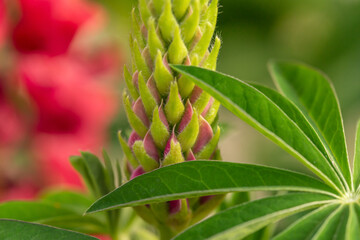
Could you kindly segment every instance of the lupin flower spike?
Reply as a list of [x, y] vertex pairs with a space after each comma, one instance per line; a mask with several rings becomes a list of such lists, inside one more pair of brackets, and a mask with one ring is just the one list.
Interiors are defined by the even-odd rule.
[[[172, 71], [169, 64], [180, 64], [200, 66], [214, 70], [221, 43], [217, 36], [212, 44], [217, 17], [218, 7], [218, 0], [139, 0], [139, 8], [133, 10], [132, 15], [133, 34], [130, 38], [133, 65], [132, 74], [125, 67], [124, 74], [128, 91], [130, 95], [124, 94], [124, 103], [129, 123], [133, 130], [127, 143], [119, 133], [119, 139], [126, 157], [129, 180], [142, 174], [167, 165], [199, 159], [213, 159], [218, 160], [218, 143], [220, 135], [220, 130], [216, 122], [218, 111], [220, 104], [209, 95], [186, 78]], [[159, 228], [162, 236], [165, 228], [167, 233], [161, 239], [169, 239], [183, 229], [207, 216], [218, 204], [223, 197], [220, 196], [204, 202], [202, 198], [191, 200], [192, 204], [186, 199], [181, 199], [163, 203], [151, 204], [147, 207], [136, 207], [135, 209], [144, 220]]]

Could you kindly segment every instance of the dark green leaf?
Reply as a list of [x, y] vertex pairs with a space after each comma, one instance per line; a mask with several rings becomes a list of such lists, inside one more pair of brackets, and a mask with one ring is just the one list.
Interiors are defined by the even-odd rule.
[[352, 185], [351, 178], [351, 173], [349, 164], [344, 132], [343, 122], [338, 101], [333, 87], [327, 77], [321, 72], [303, 64], [287, 62], [272, 62], [269, 67], [272, 76], [277, 86], [283, 93], [286, 96], [302, 109], [305, 115], [307, 116], [319, 133], [324, 138], [331, 160], [336, 161], [341, 170], [338, 174], [343, 174], [349, 187]]
[[322, 156], [327, 157], [327, 153], [323, 144], [320, 138], [317, 133], [309, 122], [296, 105], [295, 105], [288, 99], [279, 93], [272, 89], [256, 84], [250, 84], [254, 87], [260, 91], [265, 95], [272, 101], [293, 121], [294, 121], [319, 150], [324, 155]]
[[265, 95], [255, 88], [239, 80], [220, 73], [192, 66], [181, 66], [177, 65], [172, 67], [176, 70], [192, 79], [196, 84], [209, 93], [218, 100], [227, 108], [236, 115], [252, 126], [296, 157], [299, 160], [327, 183], [340, 191], [343, 187], [342, 183], [331, 165], [321, 152], [291, 118], [285, 114], [283, 110], [279, 107]]
[[0, 239], [5, 240], [47, 240], [51, 239], [62, 240], [76, 239], [77, 240], [96, 240], [97, 238], [74, 232], [57, 228], [51, 227], [44, 225], [36, 224], [13, 220], [0, 219]]
[[225, 240], [236, 239], [241, 239], [271, 223], [275, 222], [293, 214], [317, 207], [327, 203], [331, 201], [331, 197], [319, 194], [305, 193], [298, 193], [266, 198], [243, 204], [233, 208], [228, 209], [213, 216], [189, 228], [174, 238], [174, 240], [191, 239], [195, 239], [199, 240], [206, 239], [221, 239]]
[[130, 181], [111, 193], [105, 196], [93, 204], [88, 211], [88, 213], [118, 207], [132, 206], [172, 200], [187, 197], [203, 196], [238, 191], [261, 190], [283, 190], [302, 191], [319, 192], [331, 195], [334, 191], [330, 187], [315, 179], [299, 173], [262, 166], [215, 161], [192, 161], [172, 165], [158, 169], [140, 176]]

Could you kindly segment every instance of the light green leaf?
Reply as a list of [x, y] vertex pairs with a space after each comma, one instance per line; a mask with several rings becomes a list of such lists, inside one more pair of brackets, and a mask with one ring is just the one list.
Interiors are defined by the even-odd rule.
[[318, 230], [322, 223], [339, 205], [337, 204], [329, 204], [315, 210], [305, 215], [275, 237], [273, 240], [310, 240], [313, 235]]
[[106, 183], [109, 189], [110, 190], [116, 189], [115, 188], [115, 184], [116, 182], [114, 170], [115, 169], [113, 161], [110, 158], [107, 152], [103, 149], [102, 154], [104, 160], [106, 173]]
[[36, 221], [42, 221], [53, 218], [57, 217], [73, 215], [75, 213], [70, 210], [62, 208], [59, 205], [52, 203], [30, 202], [16, 201], [8, 202], [0, 204], [0, 218], [16, 219], [19, 220], [35, 222]]
[[78, 192], [67, 190], [53, 190], [43, 193], [42, 196], [39, 198], [43, 201], [52, 203], [57, 205], [61, 204], [61, 206], [66, 206], [66, 208], [71, 209], [75, 211], [79, 211], [80, 214], [82, 210], [82, 209], [86, 208], [91, 205], [92, 201], [92, 198], [84, 194]]
[[3, 219], [5, 220], [0, 220], [0, 239], [5, 240], [50, 240], [48, 239], [65, 240], [73, 239], [80, 240], [94, 240], [98, 238], [96, 238], [78, 233], [57, 228], [49, 227], [49, 226], [30, 223], [19, 221], [13, 220], [9, 220]]
[[83, 216], [84, 211], [90, 206], [93, 200], [87, 196], [76, 192], [55, 190], [57, 191], [50, 191], [42, 195], [39, 201], [33, 202], [16, 201], [12, 202], [8, 202], [0, 204], [0, 218], [12, 219], [33, 222], [45, 224], [86, 233], [107, 233], [107, 228], [104, 223], [106, 218], [102, 215]]
[[339, 191], [344, 188], [334, 169], [318, 148], [313, 143], [299, 126], [278, 106], [264, 94], [255, 88], [248, 84], [232, 77], [216, 72], [192, 66], [183, 66], [177, 65], [172, 67], [181, 73], [189, 77], [200, 87], [205, 91], [209, 93], [233, 113], [293, 155], [327, 183], [335, 188]]
[[278, 88], [292, 101], [300, 108], [313, 124], [323, 138], [329, 152], [329, 156], [334, 163], [336, 162], [341, 171], [337, 171], [344, 176], [348, 186], [352, 186], [351, 177], [351, 173], [349, 164], [344, 132], [343, 121], [341, 115], [339, 103], [333, 87], [327, 77], [321, 72], [303, 64], [288, 62], [272, 62], [269, 66], [271, 74]]
[[84, 211], [89, 205], [85, 207], [79, 207], [75, 210], [75, 206], [69, 203], [65, 204], [58, 202], [32, 202], [15, 201], [11, 202], [7, 202], [0, 205], [0, 218], [5, 219], [11, 219], [45, 224], [49, 225], [87, 233], [106, 233], [107, 229], [104, 223], [104, 219], [101, 219], [97, 216], [82, 216]]
[[360, 229], [359, 220], [357, 214], [355, 210], [355, 206], [354, 204], [350, 204], [349, 207], [349, 216], [346, 227], [345, 239], [348, 240], [360, 240]]
[[317, 207], [327, 203], [332, 199], [328, 196], [310, 193], [298, 193], [266, 198], [250, 202], [228, 209], [213, 216], [189, 228], [174, 238], [174, 240], [197, 239], [197, 240], [208, 239], [214, 240], [215, 239], [224, 240], [241, 239], [271, 223], [275, 222], [293, 214]]
[[323, 223], [312, 239], [313, 240], [336, 240], [345, 239], [345, 232], [346, 224], [349, 213], [348, 208], [344, 205], [340, 207], [329, 216]]
[[212, 161], [200, 161], [200, 160], [177, 164], [161, 168], [138, 177], [130, 181], [114, 191], [95, 202], [87, 212], [90, 213], [112, 208], [121, 207], [133, 206], [166, 201], [189, 197], [213, 195], [230, 192], [256, 190], [284, 190], [301, 191], [318, 192], [331, 195], [335, 192], [330, 187], [311, 177], [301, 174], [289, 171], [262, 166], [235, 163]]
[[356, 137], [355, 144], [355, 149], [354, 164], [353, 169], [354, 177], [354, 181], [355, 189], [360, 187], [360, 120], [357, 125]]
[[73, 166], [82, 176], [84, 180], [88, 186], [95, 196], [99, 197], [104, 195], [109, 192], [109, 188], [106, 184], [106, 176], [105, 169], [103, 165], [98, 158], [98, 157], [88, 152], [82, 152], [80, 157], [77, 156], [69, 158]]

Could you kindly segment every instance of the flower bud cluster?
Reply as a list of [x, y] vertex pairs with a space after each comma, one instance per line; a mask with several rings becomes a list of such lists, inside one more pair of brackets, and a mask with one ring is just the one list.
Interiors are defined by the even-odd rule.
[[[218, 0], [139, 0], [139, 8], [132, 11], [132, 24], [133, 32], [130, 38], [130, 42], [132, 57], [132, 74], [125, 66], [124, 73], [128, 91], [124, 93], [123, 100], [128, 120], [133, 130], [127, 142], [119, 133], [120, 142], [126, 157], [128, 176], [131, 179], [160, 167], [172, 164], [199, 159], [220, 159], [217, 145], [219, 140], [220, 130], [217, 124], [217, 115], [220, 104], [208, 94], [198, 87], [185, 77], [171, 70], [169, 64], [182, 64], [199, 66], [215, 70], [221, 42], [217, 36], [213, 41], [213, 36], [217, 20], [218, 6]], [[190, 223], [203, 217], [217, 205], [216, 197], [207, 197], [203, 198], [177, 200], [169, 202], [136, 208], [140, 215], [149, 222], [168, 226], [176, 232]]]

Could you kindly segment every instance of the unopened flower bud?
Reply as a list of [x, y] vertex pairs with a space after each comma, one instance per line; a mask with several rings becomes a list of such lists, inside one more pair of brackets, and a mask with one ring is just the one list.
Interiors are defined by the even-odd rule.
[[170, 88], [170, 92], [167, 101], [165, 105], [165, 113], [168, 120], [170, 124], [174, 125], [178, 123], [180, 121], [185, 109], [184, 105], [181, 99], [181, 96], [179, 95], [178, 86], [176, 82], [173, 82]]
[[152, 122], [150, 129], [152, 135], [156, 146], [162, 150], [164, 150], [167, 142], [170, 136], [169, 127], [169, 126], [161, 105], [159, 108], [155, 108], [153, 115]]
[[199, 152], [204, 148], [206, 144], [208, 144], [213, 137], [213, 131], [210, 125], [209, 124], [204, 118], [200, 116], [200, 124], [199, 133], [195, 144], [193, 148], [192, 149], [195, 154], [195, 155]]
[[186, 105], [186, 108], [181, 121], [178, 127], [178, 141], [180, 142], [183, 151], [187, 151], [194, 145], [198, 135], [199, 131], [199, 120], [197, 112], [192, 107], [189, 101], [188, 101]]
[[177, 139], [176, 138], [174, 132], [173, 133], [169, 140], [168, 141], [164, 151], [164, 159], [162, 163], [163, 166], [171, 165], [172, 164], [179, 163], [184, 161], [184, 156], [183, 158], [181, 146]]

